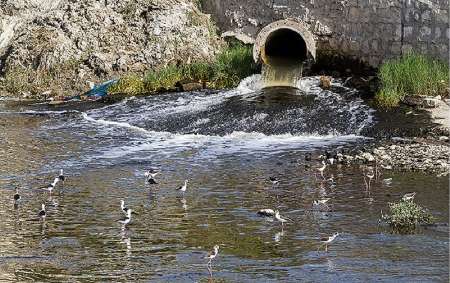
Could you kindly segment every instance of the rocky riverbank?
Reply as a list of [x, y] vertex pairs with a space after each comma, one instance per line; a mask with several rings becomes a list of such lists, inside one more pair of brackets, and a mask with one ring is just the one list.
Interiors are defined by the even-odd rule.
[[338, 154], [338, 162], [345, 164], [371, 164], [385, 170], [405, 170], [422, 171], [433, 174], [441, 175], [448, 175], [449, 171], [449, 154], [450, 146], [448, 136], [442, 136], [435, 139], [411, 138], [412, 139], [400, 138], [395, 138], [375, 144], [371, 148], [360, 150], [356, 153], [352, 154]]
[[210, 59], [219, 51], [222, 43], [208, 15], [202, 13], [198, 7], [198, 1], [192, 0], [110, 0], [106, 1], [84, 0], [77, 1], [61, 0], [50, 1], [46, 0], [3, 0], [0, 6], [0, 89], [1, 95], [13, 94], [17, 97], [45, 99], [49, 96], [79, 94], [89, 89], [89, 83], [98, 82], [120, 77], [124, 74], [142, 74], [153, 68], [174, 64]]

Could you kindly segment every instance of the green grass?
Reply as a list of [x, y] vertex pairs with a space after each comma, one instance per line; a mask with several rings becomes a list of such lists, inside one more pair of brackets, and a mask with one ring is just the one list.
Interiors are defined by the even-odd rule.
[[251, 47], [238, 44], [232, 44], [221, 52], [210, 62], [196, 62], [178, 66], [173, 64], [150, 71], [142, 79], [133, 75], [126, 76], [120, 79], [117, 84], [111, 86], [108, 92], [112, 94], [125, 94], [129, 95], [146, 94], [150, 94], [172, 90], [181, 83], [192, 82], [196, 82], [206, 84], [208, 88], [215, 89], [232, 88], [237, 86], [242, 79], [251, 75], [258, 71], [257, 65], [253, 62], [252, 51]]
[[440, 61], [432, 59], [423, 55], [413, 54], [407, 54], [401, 58], [392, 60], [386, 62], [380, 67], [378, 75], [381, 81], [381, 88], [375, 98], [379, 105], [386, 107], [392, 107], [397, 106], [404, 97], [408, 95], [421, 95], [434, 96], [446, 94], [449, 81], [449, 69], [448, 65]]
[[412, 231], [420, 224], [432, 224], [435, 220], [429, 211], [423, 208], [419, 205], [411, 201], [401, 201], [393, 203], [389, 203], [389, 215], [382, 215], [382, 220], [386, 221], [395, 231], [404, 233], [408, 233]]
[[70, 89], [80, 93], [81, 89], [76, 87], [84, 84], [76, 73], [81, 61], [74, 59], [70, 59], [63, 63], [56, 64], [47, 69], [35, 69], [31, 67], [15, 66], [9, 67], [6, 71], [3, 78], [0, 82], [0, 92], [5, 94], [18, 95], [25, 93], [29, 93], [31, 98], [39, 98], [42, 92], [51, 90], [53, 96], [66, 94], [66, 90]]

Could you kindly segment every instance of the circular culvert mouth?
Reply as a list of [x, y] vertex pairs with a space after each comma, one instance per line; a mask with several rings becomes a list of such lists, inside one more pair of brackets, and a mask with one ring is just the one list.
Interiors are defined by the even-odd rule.
[[287, 67], [297, 66], [305, 62], [311, 62], [315, 60], [316, 56], [316, 43], [313, 35], [309, 30], [310, 27], [302, 23], [289, 19], [285, 19], [270, 23], [259, 31], [254, 43], [253, 50], [253, 57], [255, 62], [261, 62], [267, 65]]
[[307, 59], [308, 49], [305, 41], [299, 33], [293, 30], [286, 28], [283, 28], [272, 31], [267, 37], [261, 53], [263, 62], [266, 64], [274, 66], [284, 66], [299, 65]]

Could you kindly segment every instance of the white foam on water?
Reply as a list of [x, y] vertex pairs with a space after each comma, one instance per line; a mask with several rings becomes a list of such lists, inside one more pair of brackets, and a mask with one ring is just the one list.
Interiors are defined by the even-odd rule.
[[24, 115], [43, 115], [58, 114], [63, 115], [61, 114], [74, 113], [80, 113], [79, 111], [75, 110], [62, 110], [58, 111], [46, 110], [41, 111], [33, 110], [27, 110], [23, 111], [0, 111], [0, 114], [12, 114], [17, 115], [15, 114]]
[[151, 131], [123, 122], [109, 121], [102, 119], [94, 119], [83, 112], [82, 117], [88, 121], [99, 125], [123, 128], [143, 134], [142, 139], [139, 139], [139, 143], [125, 146], [110, 147], [106, 150], [102, 151], [99, 156], [93, 157], [94, 159], [101, 158], [111, 159], [118, 158], [144, 151], [150, 151], [161, 150], [167, 152], [175, 152], [189, 148], [203, 148], [208, 155], [228, 154], [245, 150], [258, 151], [277, 150], [301, 146], [312, 147], [359, 140], [365, 138], [357, 135], [344, 135], [334, 134], [324, 135], [310, 134], [294, 135], [290, 134], [272, 135], [266, 135], [262, 133], [252, 132], [250, 133], [246, 132], [236, 131], [224, 136], [192, 134], [179, 134], [167, 132], [159, 132]]
[[[118, 158], [148, 151], [152, 153], [156, 151], [160, 154], [167, 154], [193, 148], [202, 148], [202, 152], [208, 156], [232, 153], [242, 151], [274, 151], [291, 148], [309, 148], [360, 140], [366, 138], [359, 135], [361, 130], [372, 123], [372, 111], [368, 106], [364, 105], [362, 100], [356, 97], [346, 103], [345, 109], [336, 108], [336, 113], [345, 112], [351, 112], [351, 117], [349, 123], [360, 123], [362, 118], [357, 115], [364, 114], [365, 119], [354, 134], [343, 135], [332, 129], [325, 135], [319, 135], [315, 133], [268, 135], [261, 133], [236, 131], [223, 136], [215, 135], [185, 134], [149, 130], [132, 124], [133, 122], [139, 123], [143, 121], [177, 113], [195, 113], [209, 108], [214, 105], [218, 105], [228, 98], [233, 96], [252, 93], [260, 89], [261, 85], [261, 75], [253, 75], [243, 80], [236, 89], [219, 93], [198, 95], [183, 93], [176, 99], [171, 100], [166, 97], [136, 98], [134, 102], [139, 106], [133, 109], [131, 114], [126, 101], [94, 110], [90, 110], [86, 113], [82, 113], [82, 117], [87, 121], [108, 130], [118, 128], [135, 132], [139, 136], [130, 136], [130, 141], [125, 145], [113, 146], [101, 151], [99, 155], [94, 155], [93, 158]], [[297, 85], [299, 89], [308, 94], [314, 94], [319, 97], [333, 97], [333, 99], [320, 101], [331, 105], [335, 102], [347, 99], [340, 95], [319, 87], [319, 77], [307, 77], [299, 80]], [[263, 120], [269, 115], [265, 113], [259, 113], [247, 118], [246, 123]], [[203, 117], [193, 122], [192, 126], [199, 127], [211, 121], [208, 117]], [[339, 81], [331, 82], [336, 86], [343, 87]], [[300, 91], [299, 95], [303, 95]]]
[[263, 88], [262, 75], [260, 74], [255, 74], [253, 75], [248, 77], [242, 80], [236, 89], [236, 91], [243, 93], [243, 94], [252, 92], [260, 90]]
[[82, 117], [86, 120], [100, 125], [107, 126], [114, 126], [122, 128], [126, 128], [135, 131], [140, 132], [146, 134], [151, 134], [152, 132], [140, 127], [132, 125], [126, 122], [122, 122], [112, 121], [101, 119], [96, 119], [91, 117], [86, 113], [82, 113]]
[[[298, 147], [311, 148], [318, 147], [355, 141], [368, 138], [355, 135], [292, 135], [288, 134], [278, 135], [265, 135], [261, 133], [234, 132], [228, 135], [222, 136], [213, 136], [190, 134], [176, 134], [164, 132], [159, 132], [146, 142], [132, 145], [114, 147], [104, 151], [99, 155], [95, 156], [94, 159], [108, 159], [121, 158], [125, 156], [147, 151], [153, 154], [168, 154], [188, 149], [201, 148], [203, 153], [208, 156], [215, 156], [225, 154], [232, 154], [237, 152], [248, 151], [252, 152], [259, 151], [263, 152], [267, 151], [274, 152], [291, 148], [300, 148]], [[147, 156], [147, 153], [142, 156]]]

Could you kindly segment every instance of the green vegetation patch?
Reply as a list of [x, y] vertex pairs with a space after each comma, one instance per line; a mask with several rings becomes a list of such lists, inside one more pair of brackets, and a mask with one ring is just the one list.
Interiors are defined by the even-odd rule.
[[144, 78], [140, 78], [134, 75], [125, 76], [118, 81], [118, 83], [110, 87], [108, 91], [111, 94], [125, 94], [130, 95], [145, 94], [149, 94], [173, 90], [182, 83], [199, 83], [213, 89], [233, 88], [237, 86], [242, 79], [258, 72], [258, 67], [253, 60], [251, 47], [240, 44], [233, 44], [226, 48], [216, 56], [214, 60], [210, 61], [189, 63], [191, 64], [177, 65], [173, 64], [149, 71]]
[[410, 53], [398, 59], [391, 60], [386, 62], [380, 67], [378, 75], [381, 81], [381, 89], [376, 95], [376, 100], [380, 106], [387, 107], [392, 107], [397, 106], [402, 99], [408, 95], [424, 95], [429, 96], [446, 95], [449, 83], [449, 66], [441, 61], [432, 59], [427, 56]]
[[10, 94], [15, 95], [20, 94], [29, 93], [30, 97], [36, 98], [44, 92], [50, 90], [53, 96], [63, 94], [63, 90], [68, 88], [67, 85], [71, 85], [71, 88], [78, 92], [82, 89], [76, 89], [76, 86], [84, 85], [76, 73], [81, 62], [80, 60], [72, 59], [63, 63], [57, 64], [47, 69], [33, 69], [32, 67], [14, 66], [7, 69], [0, 83], [0, 91], [4, 94]]
[[388, 223], [395, 231], [403, 233], [408, 233], [413, 231], [418, 225], [423, 224], [432, 224], [435, 222], [435, 218], [431, 214], [430, 212], [412, 201], [402, 201], [397, 202], [393, 203], [389, 203], [389, 215], [382, 215], [382, 220]]

